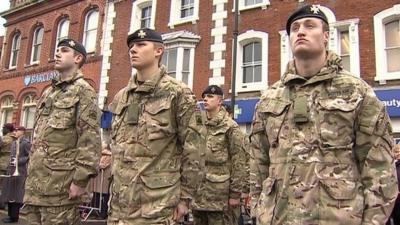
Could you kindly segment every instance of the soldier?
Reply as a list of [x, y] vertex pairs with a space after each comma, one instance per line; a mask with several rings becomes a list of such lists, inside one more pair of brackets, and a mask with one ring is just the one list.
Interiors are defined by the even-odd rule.
[[204, 178], [199, 189], [196, 193], [196, 197], [193, 206], [194, 209], [193, 213], [195, 225], [237, 225], [240, 214], [240, 198], [247, 182], [245, 182], [248, 176], [246, 165], [248, 157], [242, 145], [244, 139], [244, 135], [241, 131], [237, 123], [230, 117], [228, 113], [222, 105], [223, 101], [223, 92], [221, 88], [215, 85], [211, 85], [206, 88], [202, 94], [204, 101], [204, 107], [206, 111], [204, 125], [207, 131], [206, 142]]
[[126, 224], [173, 224], [180, 221], [187, 211], [195, 190], [199, 171], [199, 158], [198, 149], [203, 142], [196, 126], [196, 121], [193, 115], [196, 105], [194, 97], [191, 91], [186, 85], [167, 75], [165, 66], [159, 65], [164, 49], [163, 42], [160, 34], [150, 29], [140, 29], [129, 35], [127, 41], [131, 65], [138, 71], [129, 81], [128, 85], [117, 93], [110, 107], [114, 115], [113, 118], [111, 136], [112, 140], [111, 145], [113, 161], [112, 171], [113, 181], [111, 188], [110, 211], [108, 219], [109, 224], [121, 225]]
[[19, 218], [19, 212], [22, 205], [24, 193], [26, 176], [27, 176], [27, 164], [29, 159], [29, 155], [31, 147], [30, 141], [26, 138], [24, 136], [26, 129], [22, 126], [16, 126], [14, 130], [14, 136], [15, 138], [11, 146], [11, 153], [9, 156], [9, 164], [7, 173], [10, 177], [5, 178], [3, 184], [4, 195], [4, 199], [8, 204], [8, 217], [1, 219], [5, 223], [13, 223], [18, 222]]
[[101, 151], [99, 133], [99, 110], [94, 89], [85, 81], [80, 70], [86, 59], [86, 51], [82, 44], [71, 39], [64, 39], [58, 43], [55, 58], [55, 69], [60, 73], [59, 77], [52, 82], [52, 86], [43, 93], [38, 102], [36, 111], [32, 153], [28, 168], [28, 177], [26, 183], [25, 201], [28, 221], [33, 225], [79, 224], [79, 217], [78, 207], [80, 200], [79, 196], [83, 194], [90, 178], [96, 176]]
[[384, 105], [377, 99], [372, 88], [365, 82], [343, 69], [340, 57], [326, 48], [329, 38], [329, 29], [327, 18], [318, 5], [305, 5], [293, 13], [287, 21], [286, 30], [290, 37], [290, 44], [294, 57], [280, 81], [271, 86], [262, 96], [256, 107], [251, 136], [252, 149], [251, 168], [251, 193], [253, 200], [253, 214], [257, 219], [257, 225], [296, 224], [349, 225], [384, 224], [389, 216], [398, 192], [395, 166], [392, 148], [393, 144], [391, 125]]
[[[0, 137], [0, 175], [6, 175], [7, 173], [7, 169], [9, 164], [11, 149], [11, 145], [14, 139], [15, 139], [13, 131], [14, 131], [14, 125], [10, 123], [5, 123], [7, 124], [4, 124], [2, 129], [3, 137]], [[1, 188], [0, 193], [0, 208], [3, 209], [5, 208], [4, 201], [3, 191]]]

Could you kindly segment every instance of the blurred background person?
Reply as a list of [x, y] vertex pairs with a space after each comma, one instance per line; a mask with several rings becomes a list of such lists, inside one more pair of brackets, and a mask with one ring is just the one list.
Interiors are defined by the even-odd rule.
[[5, 223], [13, 223], [18, 222], [19, 216], [19, 212], [22, 205], [24, 194], [25, 186], [25, 182], [27, 174], [27, 164], [29, 159], [29, 155], [31, 147], [30, 141], [24, 136], [26, 129], [22, 126], [18, 126], [14, 128], [14, 133], [15, 139], [11, 145], [11, 154], [9, 160], [9, 164], [8, 168], [7, 173], [11, 177], [4, 179], [3, 186], [4, 202], [8, 204], [8, 217], [1, 219]]
[[[398, 195], [397, 199], [396, 199], [394, 208], [390, 217], [386, 224], [387, 225], [396, 225], [400, 224], [400, 196]], [[399, 191], [400, 189], [400, 146], [399, 144], [394, 146], [394, 149], [393, 149], [396, 161], [396, 169], [397, 173], [398, 185]]]
[[[7, 169], [9, 164], [11, 149], [11, 145], [15, 138], [13, 133], [14, 129], [14, 125], [10, 123], [7, 123], [3, 125], [2, 131], [3, 135], [0, 139], [0, 175], [6, 175], [7, 173]], [[5, 209], [4, 199], [2, 195], [3, 191], [2, 192], [2, 187], [0, 187], [0, 209]]]

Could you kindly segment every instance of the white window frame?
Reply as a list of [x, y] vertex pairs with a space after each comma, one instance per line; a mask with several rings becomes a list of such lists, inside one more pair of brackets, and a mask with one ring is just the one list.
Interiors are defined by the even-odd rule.
[[[236, 57], [237, 61], [236, 70], [236, 90], [238, 93], [241, 92], [262, 91], [268, 87], [268, 54], [269, 50], [268, 41], [268, 33], [260, 31], [249, 30], [243, 33], [238, 36], [238, 49]], [[246, 83], [245, 85], [243, 82], [243, 74], [242, 70], [243, 60], [243, 46], [253, 41], [257, 41], [261, 42], [261, 51], [262, 55], [261, 64], [262, 68], [261, 69], [261, 82]]]
[[[243, 11], [256, 8], [261, 8], [262, 10], [267, 9], [267, 8], [270, 4], [270, 1], [268, 0], [262, 0], [262, 2], [260, 3], [250, 5], [246, 6], [245, 4], [245, 0], [239, 0], [239, 12], [242, 11]], [[233, 12], [235, 11], [235, 4], [236, 0], [234, 0], [233, 5], [232, 13]]]
[[[55, 47], [55, 51], [56, 53], [57, 46], [59, 42], [63, 39], [68, 38], [69, 33], [70, 21], [67, 17], [66, 19], [63, 19], [59, 21], [57, 28], [57, 33]], [[67, 32], [67, 36], [61, 36], [62, 33], [61, 29], [64, 28], [64, 25], [67, 24], [66, 26]]]
[[384, 10], [380, 12], [374, 16], [374, 28], [375, 46], [376, 72], [375, 81], [379, 81], [380, 83], [384, 83], [388, 80], [395, 80], [400, 79], [400, 71], [396, 72], [387, 72], [387, 61], [385, 47], [386, 49], [385, 32], [385, 25], [389, 22], [396, 20], [400, 20], [400, 4], [397, 4], [392, 7], [388, 9]]
[[[28, 129], [32, 129], [33, 127], [33, 123], [32, 126], [28, 126], [27, 115], [26, 110], [29, 110], [29, 108], [33, 108], [35, 110], [36, 108], [36, 103], [33, 95], [31, 94], [29, 95], [28, 95], [24, 98], [21, 112], [22, 118], [21, 122], [21, 126], [23, 126]], [[35, 115], [35, 111], [33, 112]]]
[[176, 69], [175, 73], [176, 75], [175, 79], [182, 81], [183, 73], [183, 64], [184, 50], [187, 49], [190, 51], [189, 54], [189, 70], [188, 81], [187, 86], [191, 89], [193, 88], [194, 70], [194, 62], [195, 50], [195, 46], [190, 44], [184, 43], [175, 43], [170, 45], [166, 46], [166, 50], [176, 48], [177, 50]]
[[171, 0], [170, 19], [168, 25], [172, 30], [176, 25], [192, 22], [190, 23], [195, 24], [196, 24], [199, 19], [199, 4], [200, 0], [194, 0], [194, 11], [192, 16], [183, 18], [179, 17], [181, 16], [181, 0]]
[[[40, 56], [43, 42], [44, 32], [44, 27], [40, 26], [41, 27], [37, 27], [34, 31], [34, 33], [32, 41], [31, 57], [30, 64], [38, 64], [40, 61]], [[41, 40], [37, 40], [37, 36], [40, 30], [42, 30], [43, 34], [42, 33], [42, 38]], [[39, 51], [38, 52], [37, 58], [38, 59], [34, 60], [35, 50]], [[34, 47], [39, 46], [39, 48], [38, 49]]]
[[280, 66], [281, 72], [281, 77], [286, 71], [287, 65], [289, 62], [289, 61], [293, 59], [293, 54], [291, 50], [290, 44], [290, 40], [289, 36], [286, 31], [287, 30], [281, 30], [280, 32], [279, 30], [280, 38], [280, 49], [281, 51], [280, 58], [281, 68]]
[[[100, 15], [99, 9], [94, 9], [87, 12], [85, 18], [84, 30], [83, 37], [83, 41], [85, 48], [87, 52], [88, 53], [92, 53], [96, 51], [97, 40], [97, 36], [99, 25], [98, 27]], [[88, 43], [86, 43], [87, 35], [90, 31], [91, 32], [95, 30], [96, 31], [95, 36], [95, 40], [92, 40], [95, 42], [94, 47], [94, 49], [91, 49], [87, 47]], [[97, 25], [95, 29], [88, 30], [88, 21], [89, 17], [94, 13], [97, 13]]]
[[[13, 112], [13, 97], [9, 96], [5, 96], [7, 97], [2, 98], [1, 103], [1, 108], [0, 106], [1, 114], [1, 121], [0, 127], [3, 127], [4, 124], [10, 122], [12, 122]], [[11, 121], [5, 121], [5, 116], [8, 111], [11, 111]]]
[[337, 21], [329, 24], [330, 32], [329, 49], [335, 52], [340, 56], [340, 32], [345, 31], [349, 32], [350, 47], [349, 51], [350, 59], [350, 72], [357, 77], [360, 77], [360, 63], [359, 44], [360, 46], [359, 40], [358, 27], [359, 19], [348, 19], [350, 20]]
[[[21, 46], [21, 33], [15, 33], [12, 39], [11, 51], [10, 54], [9, 69], [13, 69], [17, 67], [18, 63], [18, 57]], [[13, 60], [14, 56], [15, 58], [16, 56], [15, 65], [12, 65]]]
[[138, 0], [133, 2], [132, 7], [131, 21], [130, 25], [130, 29], [129, 33], [132, 33], [141, 28], [141, 17], [142, 9], [146, 7], [151, 6], [152, 7], [151, 12], [150, 28], [155, 30], [155, 20], [156, 14], [157, 0]]

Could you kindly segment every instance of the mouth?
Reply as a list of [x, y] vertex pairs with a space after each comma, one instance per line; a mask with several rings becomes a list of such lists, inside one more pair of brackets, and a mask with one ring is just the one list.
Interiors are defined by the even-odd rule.
[[295, 43], [307, 42], [306, 41], [308, 40], [304, 39], [298, 39], [298, 41], [297, 39]]

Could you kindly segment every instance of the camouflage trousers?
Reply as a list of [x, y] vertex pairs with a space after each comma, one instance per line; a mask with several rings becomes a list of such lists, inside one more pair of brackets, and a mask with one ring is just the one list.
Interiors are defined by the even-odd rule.
[[193, 215], [194, 225], [238, 225], [239, 223], [240, 209], [238, 206], [237, 208], [225, 210], [223, 211], [205, 211], [193, 210]]
[[79, 212], [78, 205], [54, 206], [40, 206], [26, 205], [25, 210], [27, 214], [28, 225], [77, 225], [81, 224], [80, 221], [80, 216]]
[[126, 219], [115, 221], [110, 220], [110, 218], [107, 222], [107, 225], [149, 225], [176, 225], [178, 224], [171, 219], [173, 218], [165, 219], [166, 220], [155, 219], [137, 218], [138, 219], [129, 220], [131, 219]]

